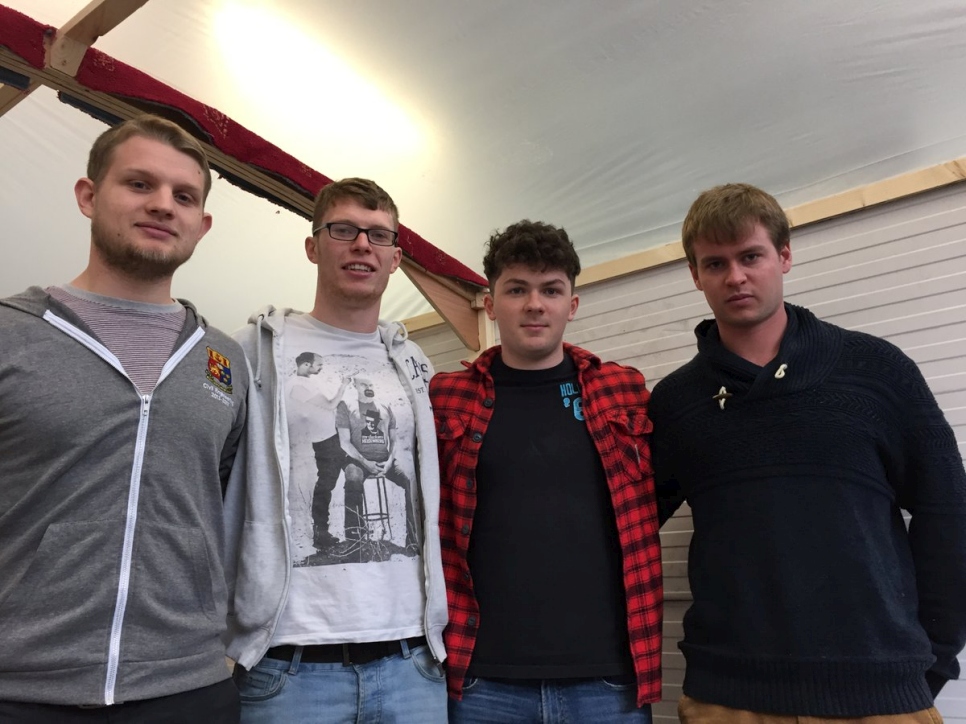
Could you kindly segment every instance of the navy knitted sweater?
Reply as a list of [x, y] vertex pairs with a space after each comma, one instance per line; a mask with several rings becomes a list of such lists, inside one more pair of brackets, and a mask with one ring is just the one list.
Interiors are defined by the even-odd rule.
[[[698, 356], [655, 386], [648, 411], [654, 423], [653, 456], [664, 522], [685, 497], [693, 511], [694, 533], [688, 558], [693, 604], [685, 616], [682, 648], [687, 664], [684, 691], [691, 698], [739, 709], [799, 716], [854, 717], [902, 713], [927, 708], [946, 681], [959, 675], [956, 656], [966, 642], [966, 475], [955, 437], [916, 365], [890, 342], [821, 322], [807, 310], [786, 304], [789, 321], [777, 357], [761, 368], [724, 349], [713, 320], [697, 326]], [[900, 509], [912, 513], [908, 533]]]

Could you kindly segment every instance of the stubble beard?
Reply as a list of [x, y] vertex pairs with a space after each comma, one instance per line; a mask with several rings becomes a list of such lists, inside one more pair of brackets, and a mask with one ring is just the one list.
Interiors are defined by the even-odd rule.
[[122, 236], [100, 228], [96, 222], [91, 223], [91, 241], [98, 250], [106, 265], [128, 277], [145, 282], [153, 282], [172, 277], [175, 271], [191, 257], [193, 249], [183, 252], [175, 247], [171, 251], [141, 249], [137, 244], [126, 241]]

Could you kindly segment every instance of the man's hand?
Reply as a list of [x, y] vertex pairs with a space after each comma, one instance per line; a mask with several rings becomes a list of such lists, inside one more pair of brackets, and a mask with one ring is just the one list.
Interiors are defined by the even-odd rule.
[[382, 476], [383, 474], [382, 464], [363, 459], [363, 463], [366, 470], [370, 476]]
[[373, 475], [381, 476], [385, 475], [385, 472], [389, 469], [388, 461], [382, 462], [371, 463], [374, 469]]

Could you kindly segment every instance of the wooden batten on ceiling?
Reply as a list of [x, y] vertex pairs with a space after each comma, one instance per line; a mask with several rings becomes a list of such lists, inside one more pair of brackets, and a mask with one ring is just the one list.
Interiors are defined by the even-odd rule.
[[[964, 181], [966, 177], [966, 156], [957, 159], [872, 183], [786, 209], [792, 229], [826, 220], [863, 209]], [[584, 270], [577, 279], [577, 287], [599, 283], [684, 259], [685, 253], [679, 240], [590, 267]]]
[[42, 84], [32, 80], [26, 89], [22, 89], [9, 85], [4, 85], [0, 86], [0, 117], [14, 107], [28, 95]]
[[[87, 50], [97, 39], [116, 27], [139, 8], [146, 4], [147, 0], [93, 0], [60, 29], [46, 45], [46, 68], [55, 70], [71, 77], [75, 76]], [[26, 89], [8, 85], [0, 85], [0, 117], [45, 83], [32, 77]]]
[[[136, 104], [109, 94], [90, 90], [76, 81], [75, 76], [87, 50], [98, 38], [104, 35], [145, 4], [148, 0], [94, 0], [59, 30], [47, 47], [44, 69], [37, 69], [0, 46], [0, 66], [29, 81], [24, 88], [8, 85], [0, 85], [0, 115], [14, 106], [35, 89], [43, 85], [78, 99], [87, 105], [121, 119], [129, 119], [144, 112]], [[402, 269], [469, 349], [480, 350], [478, 319], [473, 306], [475, 291], [460, 283], [428, 272], [407, 256], [403, 256]], [[234, 176], [310, 218], [314, 201], [272, 176], [262, 172], [202, 141], [212, 166]]]
[[[430, 303], [440, 317], [448, 322], [464, 346], [478, 352], [481, 348], [478, 312], [475, 308], [476, 294], [464, 289], [448, 279], [429, 273], [416, 264], [411, 263], [402, 265], [404, 273]], [[425, 314], [423, 322], [429, 321]]]
[[47, 59], [47, 66], [72, 77], [75, 76], [87, 50], [96, 40], [116, 27], [142, 6], [146, 4], [147, 0], [92, 0], [89, 4], [68, 21], [57, 33], [54, 40], [48, 48]]
[[[862, 186], [786, 209], [792, 229], [816, 223], [874, 206], [966, 181], [966, 156]], [[678, 240], [583, 269], [577, 280], [577, 286], [581, 288], [685, 259], [683, 247]], [[426, 329], [443, 323], [443, 318], [430, 314], [420, 316], [417, 329]], [[479, 348], [466, 346], [477, 352]]]

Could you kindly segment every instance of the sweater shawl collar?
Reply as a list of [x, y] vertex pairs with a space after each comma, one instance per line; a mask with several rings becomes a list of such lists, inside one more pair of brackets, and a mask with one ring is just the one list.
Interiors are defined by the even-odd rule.
[[767, 397], [793, 393], [814, 387], [827, 377], [839, 358], [843, 342], [842, 329], [820, 320], [805, 308], [785, 303], [788, 320], [777, 355], [762, 368], [727, 350], [722, 344], [716, 322], [712, 320], [705, 320], [696, 327], [698, 354], [696, 361], [708, 367], [717, 380], [730, 392]]

